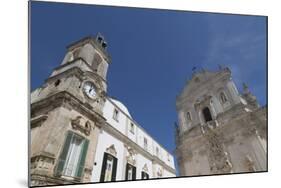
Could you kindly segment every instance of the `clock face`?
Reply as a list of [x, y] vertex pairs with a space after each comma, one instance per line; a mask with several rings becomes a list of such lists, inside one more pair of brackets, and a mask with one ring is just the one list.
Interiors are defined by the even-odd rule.
[[85, 93], [86, 93], [88, 97], [93, 98], [96, 96], [96, 89], [93, 83], [91, 82], [87, 82], [85, 83], [83, 88]]

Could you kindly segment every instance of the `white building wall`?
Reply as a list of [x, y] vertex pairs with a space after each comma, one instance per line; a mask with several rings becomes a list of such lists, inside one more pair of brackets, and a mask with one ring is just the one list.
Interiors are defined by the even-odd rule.
[[93, 166], [92, 176], [91, 181], [94, 182], [98, 182], [100, 181], [100, 177], [103, 159], [104, 153], [108, 147], [110, 147], [113, 143], [116, 150], [117, 154], [116, 158], [118, 159], [117, 164], [116, 181], [120, 180], [124, 180], [123, 174], [124, 158], [124, 145], [122, 142], [106, 132], [107, 131], [102, 131], [99, 136], [98, 141], [95, 158], [95, 163], [97, 164]]
[[[129, 139], [136, 143], [137, 143], [137, 140], [138, 128], [135, 123], [128, 118], [127, 119], [127, 133], [126, 133]], [[133, 131], [131, 131], [131, 122], [133, 125]]]
[[114, 109], [116, 108], [110, 101], [106, 100], [105, 105], [103, 111], [103, 115], [106, 119], [106, 120], [110, 125], [118, 130], [125, 135], [126, 135], [126, 119], [127, 119], [125, 115], [119, 110], [119, 112], [118, 121], [117, 121], [114, 119], [113, 118]]
[[[138, 140], [137, 142], [139, 146], [143, 148], [150, 153], [153, 154], [153, 144], [152, 146], [153, 139], [146, 133], [142, 130], [143, 129], [138, 128]], [[148, 139], [147, 140], [147, 149], [144, 148], [144, 138]]]
[[149, 170], [145, 173], [148, 173], [150, 178], [153, 176], [152, 169], [152, 161], [143, 156], [144, 155], [138, 154], [136, 158], [137, 163], [136, 172], [136, 179], [141, 179], [141, 172], [142, 172], [145, 165], [147, 166], [147, 170]]
[[[172, 168], [175, 169], [173, 156], [167, 151], [159, 144], [137, 124], [132, 118], [125, 106], [120, 102], [113, 99], [105, 101], [105, 105], [103, 110], [103, 114], [109, 124], [123, 134], [129, 139], [144, 149], [152, 155], [156, 156], [156, 146], [159, 150], [158, 158], [166, 164]], [[117, 151], [117, 155], [118, 163], [117, 167], [116, 180], [125, 180], [125, 171], [126, 161], [124, 153], [127, 153], [123, 143], [118, 140], [114, 137], [103, 131], [100, 136], [97, 148], [97, 152], [96, 159], [97, 165], [93, 167], [97, 170], [97, 174], [93, 174], [93, 181], [99, 181], [102, 162], [103, 157], [103, 153], [110, 145], [114, 144]], [[153, 177], [153, 170], [152, 159], [145, 158], [142, 154], [138, 153], [136, 156], [136, 165], [137, 171], [136, 178], [141, 180], [141, 172], [145, 164], [147, 164], [149, 175], [151, 177]], [[118, 122], [113, 117], [114, 109], [119, 110]], [[132, 133], [130, 130], [130, 125], [132, 122], [134, 125], [134, 130]], [[144, 148], [144, 138], [148, 139], [147, 140], [147, 149]]]
[[176, 175], [164, 169], [163, 173], [163, 177], [166, 177], [164, 178], [169, 177], [176, 177]]

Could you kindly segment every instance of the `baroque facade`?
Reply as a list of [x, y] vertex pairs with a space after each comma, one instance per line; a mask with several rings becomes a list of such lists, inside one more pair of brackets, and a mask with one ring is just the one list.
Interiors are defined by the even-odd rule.
[[176, 155], [179, 168], [179, 174], [182, 176], [190, 176], [248, 172], [267, 171], [267, 108], [259, 105], [255, 97], [250, 91], [246, 84], [243, 85], [243, 93], [240, 94], [231, 78], [231, 72], [229, 68], [224, 68], [220, 66], [218, 71], [210, 71], [202, 70], [193, 74], [192, 78], [188, 81], [183, 90], [176, 100], [176, 106], [178, 114], [178, 126], [176, 123]]
[[143, 129], [133, 119], [128, 110], [121, 102], [109, 97], [107, 93], [107, 84], [106, 77], [108, 68], [111, 62], [111, 59], [107, 51], [107, 44], [103, 37], [99, 34], [95, 37], [86, 37], [72, 44], [67, 47], [67, 52], [60, 66], [54, 69], [50, 77], [46, 79], [44, 84], [31, 93], [31, 117], [30, 128], [31, 132], [30, 155], [30, 186], [68, 184], [90, 182], [98, 182], [143, 179], [166, 177], [175, 177], [175, 171], [173, 156], [158, 143]]

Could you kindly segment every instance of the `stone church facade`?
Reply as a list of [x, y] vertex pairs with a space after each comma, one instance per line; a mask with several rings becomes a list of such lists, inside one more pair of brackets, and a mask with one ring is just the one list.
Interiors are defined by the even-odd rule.
[[267, 171], [267, 108], [259, 105], [255, 97], [250, 91], [248, 87], [244, 84], [244, 92], [240, 94], [231, 78], [231, 72], [229, 68], [220, 67], [217, 71], [210, 71], [202, 70], [193, 74], [192, 78], [188, 81], [183, 90], [176, 100], [176, 106], [178, 114], [178, 125], [176, 125], [176, 155], [179, 168], [179, 174], [182, 176], [190, 176], [248, 172], [252, 172]]
[[30, 186], [47, 185], [70, 184], [76, 183], [113, 181], [173, 177], [175, 176], [175, 169], [173, 156], [163, 147], [158, 143], [143, 129], [137, 123], [131, 116], [127, 108], [121, 102], [109, 97], [107, 93], [107, 82], [106, 77], [108, 68], [111, 62], [111, 58], [107, 51], [107, 43], [100, 34], [95, 37], [86, 37], [72, 44], [67, 47], [67, 52], [60, 66], [54, 69], [50, 77], [46, 79], [44, 84], [31, 93], [30, 148]]

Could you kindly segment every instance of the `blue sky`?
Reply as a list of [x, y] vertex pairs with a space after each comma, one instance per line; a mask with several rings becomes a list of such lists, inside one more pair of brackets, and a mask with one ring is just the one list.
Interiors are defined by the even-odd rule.
[[258, 101], [262, 106], [267, 103], [266, 86], [266, 69], [267, 63], [266, 58], [266, 17], [256, 16], [247, 16], [191, 12], [143, 9], [54, 3], [32, 2], [31, 15], [31, 86], [32, 90], [42, 85], [44, 81], [50, 74], [55, 67], [59, 66], [65, 54], [67, 45], [89, 35], [94, 35], [99, 32], [104, 35], [108, 43], [108, 51], [112, 58], [112, 63], [109, 68], [107, 77], [108, 83], [108, 95], [113, 96], [124, 103], [128, 108], [133, 118], [151, 135], [161, 144], [171, 152], [175, 149], [174, 138], [174, 123], [177, 119], [175, 104], [175, 99], [184, 86], [186, 80], [190, 78], [193, 67], [215, 70], [219, 64], [229, 67], [232, 71], [233, 79], [240, 91], [243, 82], [247, 83], [253, 94], [257, 96]]

